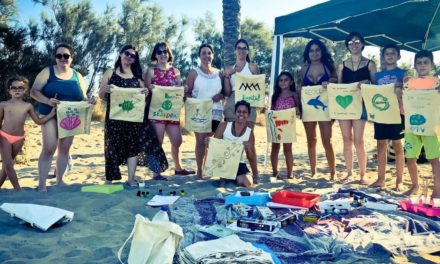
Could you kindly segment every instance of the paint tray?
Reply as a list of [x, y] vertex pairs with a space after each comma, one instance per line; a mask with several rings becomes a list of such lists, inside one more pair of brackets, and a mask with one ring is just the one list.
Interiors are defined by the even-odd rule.
[[402, 210], [414, 213], [431, 217], [440, 216], [440, 208], [428, 206], [423, 204], [419, 202], [418, 204], [414, 204], [409, 200], [402, 200], [400, 203], [400, 208], [401, 206]]
[[264, 205], [268, 202], [270, 201], [269, 193], [265, 192], [253, 192], [251, 191], [249, 196], [242, 196], [240, 193], [242, 192], [237, 192], [233, 194], [229, 195], [225, 197], [225, 204], [228, 205], [228, 204], [241, 203], [248, 205]]
[[272, 202], [290, 205], [306, 208], [309, 208], [313, 206], [317, 203], [319, 202], [319, 194], [307, 193], [303, 192], [299, 192], [284, 190], [272, 194]]
[[121, 184], [114, 184], [112, 185], [95, 185], [85, 186], [81, 187], [81, 192], [90, 192], [106, 194], [110, 194], [124, 189], [123, 185]]

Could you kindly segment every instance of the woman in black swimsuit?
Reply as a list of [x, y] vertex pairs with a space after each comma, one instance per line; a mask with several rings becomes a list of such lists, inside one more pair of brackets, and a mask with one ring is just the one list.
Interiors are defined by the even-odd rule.
[[[376, 63], [361, 55], [365, 45], [365, 41], [361, 34], [353, 32], [346, 37], [345, 44], [350, 53], [350, 57], [341, 64], [338, 68], [338, 83], [352, 83], [356, 82], [363, 83], [374, 83], [374, 78], [376, 71]], [[347, 174], [341, 181], [345, 183], [349, 181], [352, 175], [353, 161], [353, 154], [352, 147], [354, 143], [358, 160], [360, 175], [360, 183], [365, 185], [369, 183], [364, 178], [366, 170], [366, 154], [363, 137], [364, 135], [364, 130], [367, 118], [365, 107], [363, 107], [361, 118], [357, 120], [339, 120], [339, 125], [340, 125], [343, 138], [344, 150], [344, 156], [346, 164]]]

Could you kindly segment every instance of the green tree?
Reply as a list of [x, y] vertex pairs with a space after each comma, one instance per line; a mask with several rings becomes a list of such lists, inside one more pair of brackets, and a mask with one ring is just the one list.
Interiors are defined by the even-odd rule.
[[252, 59], [252, 61], [258, 65], [262, 73], [269, 74], [271, 69], [272, 45], [272, 33], [270, 29], [262, 22], [258, 22], [251, 19], [246, 19], [241, 23], [240, 30], [241, 34], [241, 38], [246, 39], [250, 46], [250, 56]]
[[15, 14], [16, 14], [16, 9], [15, 0], [1, 0], [0, 3], [0, 28], [4, 29], [8, 27], [8, 23], [12, 21], [10, 20], [13, 19]]
[[234, 48], [235, 43], [239, 37], [240, 27], [240, 11], [241, 7], [240, 0], [222, 0], [223, 14], [223, 45], [222, 49], [223, 65], [226, 66], [230, 66], [235, 63]]

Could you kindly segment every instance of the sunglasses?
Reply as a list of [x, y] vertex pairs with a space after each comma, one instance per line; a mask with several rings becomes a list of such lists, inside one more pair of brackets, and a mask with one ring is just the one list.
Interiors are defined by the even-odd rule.
[[348, 42], [348, 45], [351, 45], [349, 46], [353, 45], [357, 45], [361, 44], [361, 41], [359, 40], [352, 40]]
[[124, 55], [131, 58], [136, 59], [136, 54], [135, 53], [131, 53], [127, 51], [124, 51]]
[[66, 60], [70, 58], [72, 56], [69, 54], [65, 53], [63, 54], [57, 54], [55, 55], [56, 59], [62, 59], [62, 58], [66, 59]]
[[244, 47], [237, 46], [236, 49], [240, 51], [247, 51], [248, 49], [248, 48], [244, 46]]
[[8, 89], [11, 90], [19, 91], [23, 91], [26, 89], [22, 86], [16, 87], [17, 86], [12, 86]]
[[167, 55], [168, 53], [168, 51], [166, 50], [158, 50], [156, 53], [156, 55]]

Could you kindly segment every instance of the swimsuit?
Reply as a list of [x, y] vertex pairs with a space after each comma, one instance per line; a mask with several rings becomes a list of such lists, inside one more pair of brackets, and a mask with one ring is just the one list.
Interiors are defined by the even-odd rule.
[[302, 85], [305, 86], [321, 85], [323, 82], [327, 82], [330, 78], [329, 74], [328, 74], [326, 69], [324, 65], [322, 65], [324, 69], [324, 75], [319, 79], [317, 83], [312, 82], [308, 77], [308, 75], [307, 75], [311, 65], [309, 64], [304, 76], [303, 79]]
[[10, 144], [13, 144], [23, 139], [23, 141], [25, 137], [23, 136], [17, 136], [11, 135], [7, 133], [2, 130], [0, 130], [0, 135], [4, 137]]

